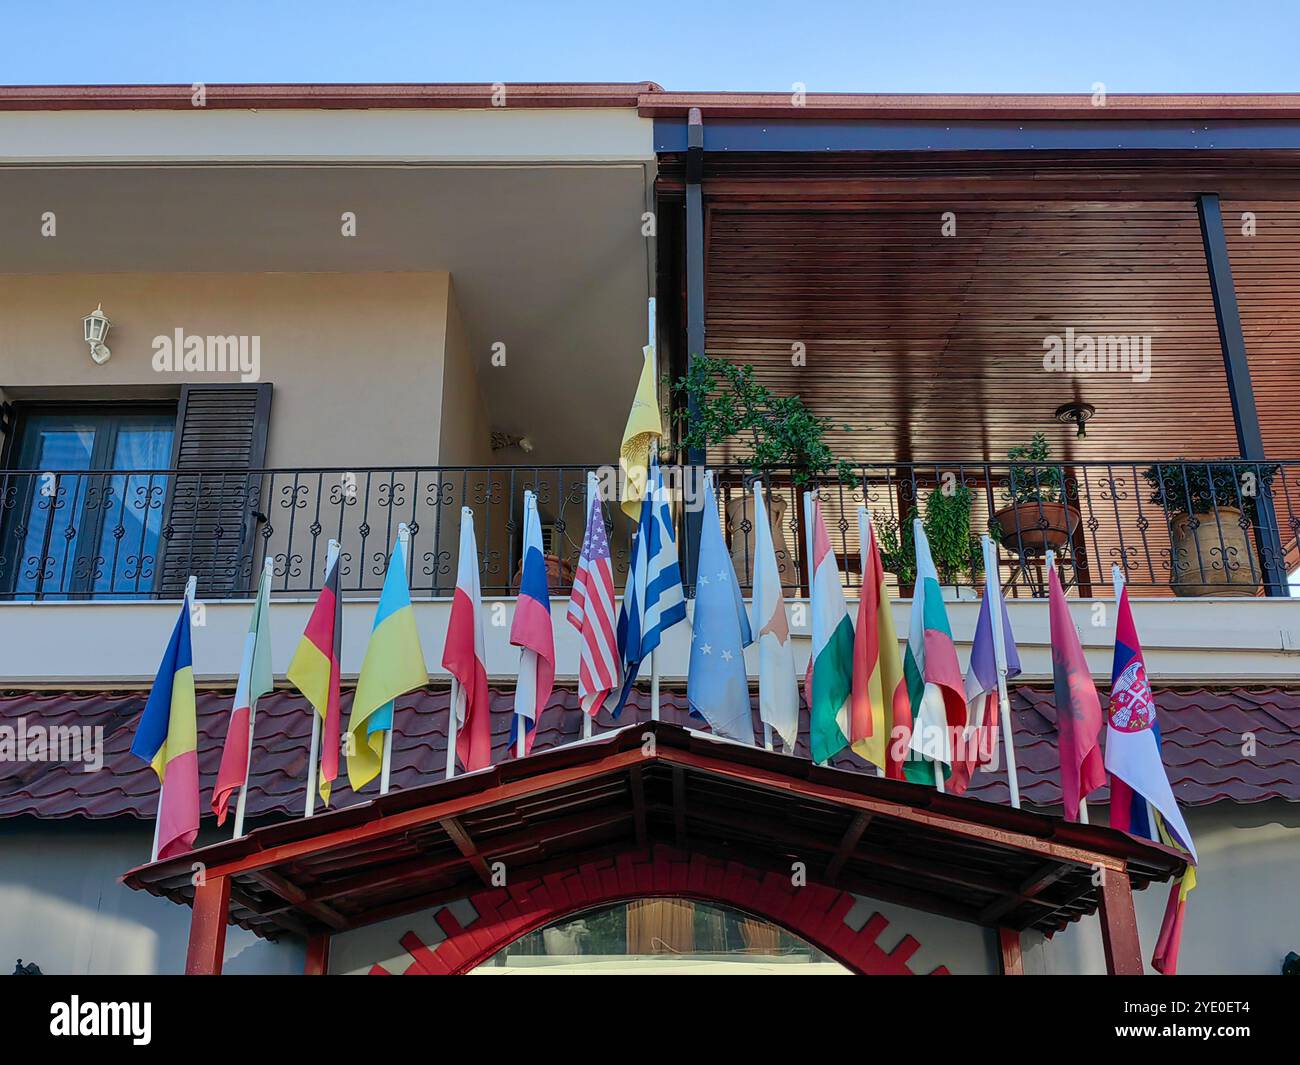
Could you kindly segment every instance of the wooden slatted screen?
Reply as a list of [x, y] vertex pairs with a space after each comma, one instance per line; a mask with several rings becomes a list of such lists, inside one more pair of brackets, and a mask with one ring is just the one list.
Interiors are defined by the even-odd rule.
[[213, 598], [237, 595], [251, 587], [258, 546], [256, 517], [262, 479], [250, 473], [264, 466], [272, 387], [270, 383], [186, 385], [180, 399], [172, 465], [176, 472], [168, 498], [160, 582], [162, 594], [181, 596], [189, 574], [197, 575], [199, 596]]

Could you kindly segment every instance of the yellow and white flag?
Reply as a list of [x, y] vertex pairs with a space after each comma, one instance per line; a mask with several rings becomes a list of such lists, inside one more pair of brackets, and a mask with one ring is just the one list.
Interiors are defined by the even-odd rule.
[[644, 363], [622, 440], [620, 458], [625, 484], [620, 508], [634, 521], [638, 521], [645, 492], [651, 443], [663, 434], [655, 377], [655, 348], [648, 345], [644, 348]]

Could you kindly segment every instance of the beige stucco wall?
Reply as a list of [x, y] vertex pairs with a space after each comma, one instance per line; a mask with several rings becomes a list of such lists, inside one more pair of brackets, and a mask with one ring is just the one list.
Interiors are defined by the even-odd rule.
[[[447, 273], [287, 274], [193, 274], [7, 275], [0, 277], [0, 388], [10, 400], [34, 396], [103, 398], [111, 386], [121, 395], [177, 395], [182, 383], [239, 379], [236, 374], [160, 373], [153, 369], [153, 338], [182, 328], [187, 334], [260, 336], [260, 379], [274, 384], [267, 464], [280, 467], [430, 465], [438, 461], [450, 287]], [[108, 341], [113, 357], [103, 366], [93, 365], [81, 336], [81, 318], [100, 302], [114, 324]], [[481, 427], [458, 424], [458, 440], [464, 441]], [[458, 381], [474, 371], [458, 363]], [[458, 361], [469, 358], [461, 339]]]

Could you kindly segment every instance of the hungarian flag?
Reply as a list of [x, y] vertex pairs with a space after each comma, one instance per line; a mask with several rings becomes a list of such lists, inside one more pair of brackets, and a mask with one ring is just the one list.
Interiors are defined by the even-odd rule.
[[854, 752], [876, 765], [890, 778], [903, 779], [903, 756], [907, 741], [894, 744], [894, 728], [900, 727], [910, 734], [911, 712], [882, 562], [872, 523], [865, 508], [859, 508], [859, 526], [863, 577], [855, 635], [851, 705], [851, 739]]
[[381, 772], [386, 733], [393, 728], [395, 698], [428, 684], [428, 675], [409, 592], [405, 543], [400, 535], [391, 554], [369, 641], [355, 691], [349, 719], [350, 741], [347, 762], [350, 786], [356, 792]]
[[271, 569], [265, 568], [262, 574], [246, 637], [241, 666], [221, 760], [213, 793], [211, 805], [220, 826], [224, 823], [230, 796], [237, 790], [246, 787], [250, 769], [252, 739], [257, 701], [259, 697], [272, 691], [274, 686], [271, 658], [269, 615]]
[[458, 681], [450, 710], [457, 722], [456, 753], [465, 771], [474, 771], [491, 765], [490, 707], [484, 648], [478, 554], [472, 509], [462, 507], [457, 578], [442, 661], [443, 666]]
[[531, 753], [540, 717], [552, 694], [556, 663], [546, 563], [543, 551], [542, 532], [535, 493], [527, 490], [525, 497], [523, 556], [520, 587], [510, 633], [510, 643], [520, 648], [518, 679], [515, 695], [515, 713], [512, 723], [512, 750], [518, 750], [519, 729], [524, 731], [523, 754]]
[[1161, 740], [1156, 708], [1129, 603], [1127, 587], [1120, 588], [1104, 765], [1111, 776], [1110, 826], [1153, 840], [1159, 840], [1158, 826], [1150, 822], [1148, 806], [1155, 809], [1178, 844], [1197, 861], [1189, 831], [1173, 795], [1161, 755]]
[[131, 753], [151, 765], [159, 779], [160, 787], [157, 821], [157, 860], [173, 857], [191, 850], [199, 828], [199, 778], [196, 742], [196, 708], [190, 628], [190, 598], [187, 592], [132, 742]]
[[812, 649], [805, 680], [805, 695], [810, 708], [810, 744], [813, 761], [823, 764], [849, 744], [854, 637], [834, 552], [831, 548], [819, 500], [813, 491], [804, 494], [811, 574], [811, 613]]
[[940, 763], [945, 778], [950, 774], [953, 757], [952, 735], [963, 728], [966, 718], [964, 686], [936, 568], [933, 561], [924, 527], [919, 519], [914, 521], [916, 577], [904, 667], [912, 721], [912, 730], [909, 746], [911, 754], [904, 767], [905, 779], [932, 786], [936, 784], [935, 765]]
[[1066, 818], [1078, 822], [1080, 802], [1105, 784], [1105, 772], [1099, 741], [1102, 719], [1099, 699], [1054, 566], [1049, 566], [1049, 612], [1054, 681], [1054, 694], [1058, 726], [1061, 785]]
[[327, 572], [323, 586], [286, 675], [308, 701], [322, 720], [322, 740], [319, 770], [319, 793], [324, 804], [328, 805], [332, 782], [338, 777], [341, 728], [340, 691], [342, 620], [342, 601], [339, 592], [340, 560], [337, 554]]

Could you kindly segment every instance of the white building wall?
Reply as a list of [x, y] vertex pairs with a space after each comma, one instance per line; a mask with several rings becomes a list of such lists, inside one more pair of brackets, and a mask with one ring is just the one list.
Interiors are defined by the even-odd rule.
[[[152, 822], [140, 821], [93, 822], [82, 820], [61, 822], [24, 819], [0, 821], [0, 973], [9, 974], [16, 959], [36, 963], [46, 975], [131, 974], [183, 974], [189, 933], [190, 909], [122, 885], [120, 875], [148, 858]], [[229, 974], [302, 974], [305, 961], [305, 945], [292, 939], [271, 943], [233, 925], [227, 931], [224, 971]], [[202, 835], [199, 843], [213, 842]]]

